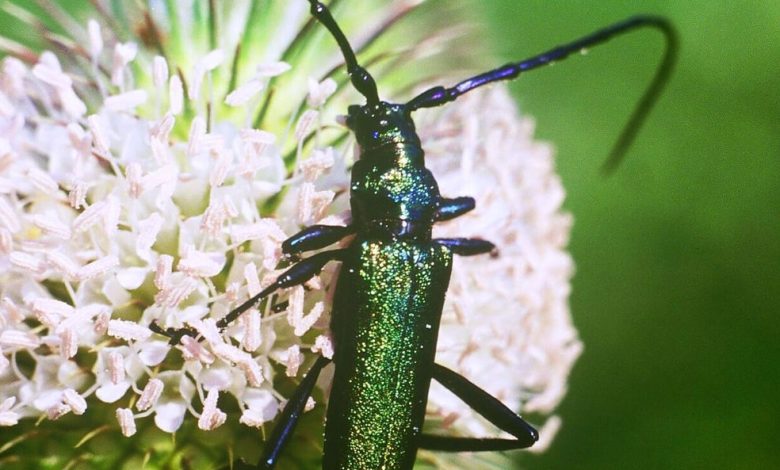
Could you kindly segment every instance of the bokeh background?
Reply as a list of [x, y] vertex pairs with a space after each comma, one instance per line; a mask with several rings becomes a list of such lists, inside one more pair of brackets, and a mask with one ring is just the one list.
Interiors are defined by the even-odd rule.
[[659, 13], [671, 18], [680, 30], [681, 48], [678, 68], [667, 90], [622, 166], [608, 179], [597, 171], [653, 72], [664, 46], [660, 34], [649, 30], [618, 39], [577, 58], [529, 74], [511, 85], [521, 109], [537, 118], [537, 135], [557, 146], [559, 169], [568, 192], [567, 207], [576, 219], [570, 247], [577, 266], [572, 302], [573, 315], [586, 348], [571, 377], [569, 393], [559, 411], [565, 422], [553, 446], [544, 455], [519, 455], [518, 467], [546, 469], [674, 469], [678, 468], [749, 469], [775, 468], [780, 457], [776, 444], [780, 429], [780, 366], [780, 322], [776, 319], [780, 302], [780, 6], [776, 0], [724, 2], [623, 1], [462, 0], [472, 2], [475, 22], [484, 25], [486, 38], [498, 61], [519, 60], [638, 12]]
[[683, 469], [776, 469], [780, 458], [776, 437], [780, 434], [780, 320], [780, 130], [780, 3], [775, 1], [727, 2], [628, 1], [568, 2], [495, 0], [478, 2], [489, 26], [489, 43], [502, 60], [519, 60], [638, 12], [667, 15], [679, 28], [681, 47], [678, 69], [661, 101], [621, 167], [607, 179], [597, 171], [652, 74], [664, 48], [661, 34], [648, 30], [610, 42], [588, 54], [527, 75], [511, 85], [520, 107], [537, 118], [537, 134], [558, 147], [558, 166], [568, 193], [566, 205], [576, 218], [570, 247], [577, 265], [571, 307], [586, 349], [571, 375], [569, 393], [559, 411], [565, 422], [552, 448], [545, 455], [522, 457], [523, 467], [546, 469]]

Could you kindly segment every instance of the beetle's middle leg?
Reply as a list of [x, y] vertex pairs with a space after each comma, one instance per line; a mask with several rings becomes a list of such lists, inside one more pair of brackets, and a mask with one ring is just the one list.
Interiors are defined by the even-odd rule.
[[[454, 254], [465, 256], [471, 256], [490, 253], [494, 257], [498, 255], [498, 250], [494, 244], [486, 240], [471, 238], [441, 238], [433, 240], [435, 243], [446, 246], [451, 249]], [[475, 208], [475, 200], [471, 197], [458, 197], [456, 198], [442, 198], [439, 207], [436, 212], [435, 217], [436, 222], [451, 220], [468, 212]]]
[[489, 254], [494, 257], [498, 255], [498, 251], [496, 246], [493, 243], [486, 240], [473, 238], [438, 238], [433, 240], [434, 243], [448, 247], [454, 254], [465, 256], [471, 256], [483, 254]]
[[538, 433], [534, 428], [497, 399], [461, 375], [439, 364], [434, 364], [432, 377], [452, 392], [483, 417], [497, 427], [513, 435], [517, 439], [485, 438], [480, 438], [445, 436], [421, 434], [418, 447], [432, 450], [456, 452], [467, 451], [497, 451], [528, 448], [538, 440]]
[[[283, 273], [270, 285], [231, 311], [217, 322], [216, 326], [221, 330], [230, 325], [244, 313], [255, 305], [261, 300], [281, 288], [286, 288], [301, 284], [309, 280], [321, 271], [327, 263], [333, 260], [341, 260], [345, 250], [340, 249], [318, 253], [293, 265]], [[190, 328], [174, 329], [170, 328], [165, 330], [153, 323], [151, 329], [156, 332], [170, 338], [170, 344], [178, 344], [184, 336], [196, 336], [196, 332]]]

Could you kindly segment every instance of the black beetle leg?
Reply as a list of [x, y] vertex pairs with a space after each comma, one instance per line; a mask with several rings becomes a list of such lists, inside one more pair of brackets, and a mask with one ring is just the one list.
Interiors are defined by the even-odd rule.
[[457, 396], [478, 413], [499, 428], [515, 436], [517, 439], [457, 437], [422, 434], [418, 442], [419, 447], [432, 450], [455, 452], [468, 451], [498, 451], [527, 448], [534, 444], [538, 439], [538, 433], [534, 428], [497, 399], [461, 375], [441, 365], [434, 364], [432, 377]]

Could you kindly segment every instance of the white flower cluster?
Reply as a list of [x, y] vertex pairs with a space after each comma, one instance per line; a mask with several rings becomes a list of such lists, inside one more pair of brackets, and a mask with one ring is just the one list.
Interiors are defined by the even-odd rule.
[[[459, 372], [508, 405], [525, 413], [551, 414], [564, 396], [569, 372], [583, 349], [571, 320], [568, 300], [574, 267], [566, 248], [572, 222], [571, 216], [561, 211], [565, 191], [554, 169], [553, 153], [550, 145], [533, 140], [534, 121], [519, 116], [513, 102], [503, 87], [494, 87], [484, 92], [467, 95], [437, 116], [422, 121], [420, 132], [426, 147], [426, 162], [438, 177], [442, 192], [450, 196], [470, 195], [477, 200], [476, 210], [434, 229], [437, 236], [485, 238], [498, 246], [497, 256], [456, 259], [444, 311], [436, 360]], [[462, 401], [434, 382], [431, 395], [432, 410], [442, 418], [445, 425], [453, 425], [470, 436], [495, 433], [483, 420], [474, 419], [474, 413]], [[541, 440], [531, 450], [542, 451], [551, 440], [561, 420], [552, 416], [541, 430]]]
[[[189, 413], [203, 430], [215, 429], [230, 419], [218, 404], [227, 395], [243, 410], [239, 422], [255, 427], [274, 419], [284, 398], [274, 387], [274, 364], [289, 377], [299, 377], [314, 354], [333, 355], [327, 324], [333, 269], [246, 312], [235, 324], [220, 332], [215, 321], [272, 282], [285, 263], [279, 244], [301, 227], [315, 223], [343, 225], [349, 222], [346, 193], [352, 140], [328, 147], [324, 133], [338, 126], [325, 110], [338, 85], [329, 78], [275, 92], [305, 105], [282, 126], [257, 130], [252, 121], [271, 80], [297, 71], [279, 58], [263, 62], [218, 100], [214, 77], [231, 69], [227, 49], [217, 48], [193, 59], [188, 73], [132, 43], [118, 41], [93, 20], [85, 29], [91, 73], [66, 68], [55, 54], [44, 52], [31, 65], [9, 56], [0, 67], [0, 426], [12, 426], [23, 418], [88, 413], [91, 400], [115, 404], [116, 418], [124, 436], [134, 435], [138, 419], [153, 416], [157, 428], [174, 433]], [[441, 110], [421, 111], [419, 130], [432, 167], [446, 196], [475, 196], [477, 210], [441, 227], [439, 234], [483, 237], [498, 244], [500, 256], [456, 260], [440, 336], [438, 360], [459, 371], [515, 409], [550, 414], [565, 393], [567, 375], [581, 348], [566, 305], [573, 265], [565, 250], [571, 219], [559, 211], [563, 196], [549, 147], [533, 141], [530, 121], [518, 117], [512, 101], [501, 87], [475, 92]], [[434, 387], [430, 410], [462, 433], [485, 432], [484, 424], [448, 394]], [[290, 37], [307, 13], [295, 1], [279, 24], [279, 37]], [[157, 329], [186, 327], [198, 333], [172, 348]], [[394, 15], [413, 7], [401, 1]]]
[[[335, 193], [316, 190], [314, 181], [334, 164], [333, 148], [319, 149], [287, 180], [276, 134], [215, 122], [211, 130], [203, 117], [194, 117], [186, 140], [171, 136], [183, 103], [201, 96], [192, 86], [189, 99], [183, 96], [178, 76], [168, 77], [166, 60], [156, 56], [153, 73], [156, 90], [166, 90], [168, 107], [158, 119], [148, 120], [132, 114], [155, 90], [123, 91], [120, 86], [137, 48], [117, 43], [113, 56], [117, 65], [111, 74], [117, 93], [106, 96], [96, 113], [89, 115], [54, 53], [44, 53], [31, 69], [15, 58], [5, 58], [0, 75], [1, 136], [0, 215], [2, 306], [0, 317], [2, 424], [14, 424], [19, 418], [44, 413], [53, 419], [67, 412], [83, 414], [89, 396], [111, 404], [134, 395], [135, 413], [120, 407], [116, 413], [125, 435], [133, 434], [133, 418], [154, 414], [157, 426], [168, 432], [176, 431], [188, 411], [199, 418], [198, 427], [210, 430], [224, 423], [225, 415], [215, 406], [220, 393], [231, 393], [245, 411], [240, 421], [255, 427], [274, 417], [281, 397], [272, 388], [271, 360], [285, 362], [291, 376], [302, 362], [299, 339], [311, 329], [326, 309], [322, 300], [306, 311], [302, 288], [293, 289], [286, 313], [270, 314], [253, 309], [224, 333], [218, 331], [213, 321], [272, 281], [281, 257], [280, 244], [287, 236], [280, 223], [292, 228], [322, 219]], [[301, 142], [316, 130], [317, 110], [335, 89], [332, 80], [310, 84], [310, 102], [315, 106], [301, 115], [294, 136]], [[291, 183], [297, 188], [297, 211], [278, 218], [261, 217], [258, 204]], [[166, 365], [174, 354], [163, 336], [152, 334], [152, 322], [163, 328], [193, 327], [205, 341], [185, 338], [178, 350], [183, 360], [174, 371]], [[281, 63], [270, 64], [252, 80], [258, 83], [290, 68]], [[205, 76], [220, 63], [220, 53], [211, 53], [195, 68]], [[318, 335], [306, 349], [331, 350], [327, 335]], [[274, 340], [280, 335], [278, 323], [288, 323], [294, 334], [283, 342]], [[244, 85], [227, 96], [227, 105], [241, 104]], [[31, 372], [20, 367], [19, 355], [33, 359]], [[224, 272], [224, 290], [214, 285]], [[93, 360], [79, 351], [97, 351]], [[342, 218], [332, 217], [325, 223], [343, 223]], [[195, 409], [195, 394], [203, 408]]]

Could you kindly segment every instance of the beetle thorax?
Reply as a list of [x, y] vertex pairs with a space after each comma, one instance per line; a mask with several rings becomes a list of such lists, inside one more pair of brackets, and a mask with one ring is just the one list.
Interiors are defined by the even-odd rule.
[[349, 108], [348, 126], [354, 131], [361, 150], [360, 158], [355, 164], [352, 171], [351, 202], [354, 222], [362, 227], [362, 232], [375, 237], [429, 239], [434, 217], [440, 198], [438, 186], [432, 174], [424, 165], [424, 154], [412, 120], [403, 105], [382, 102], [375, 106], [353, 106]]

